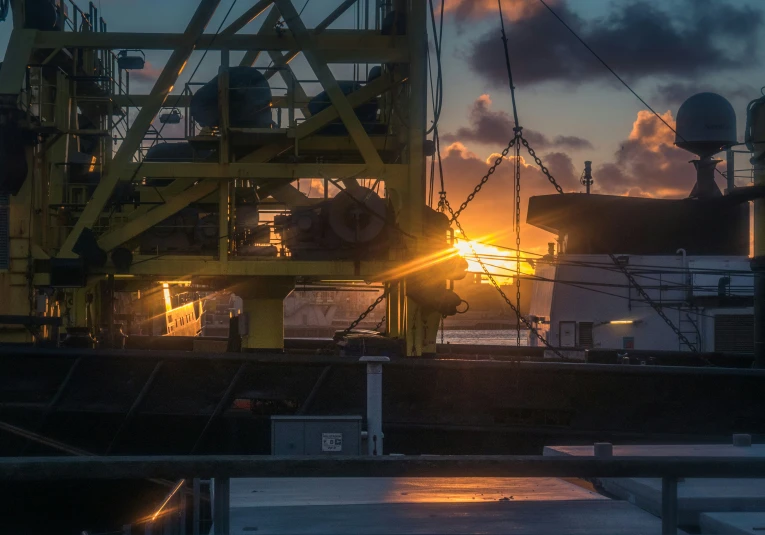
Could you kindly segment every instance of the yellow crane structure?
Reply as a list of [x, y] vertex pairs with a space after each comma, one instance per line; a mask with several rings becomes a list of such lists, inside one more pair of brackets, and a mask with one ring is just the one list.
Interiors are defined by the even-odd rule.
[[[248, 0], [246, 12], [213, 34], [207, 26], [222, 0], [201, 0], [183, 33], [111, 33], [92, 2], [85, 11], [70, 0], [41, 0], [54, 8], [52, 26], [40, 19], [41, 1], [11, 0], [14, 26], [0, 76], [0, 228], [7, 232], [7, 251], [0, 250], [0, 299], [5, 316], [19, 318], [60, 317], [63, 328], [94, 327], [97, 318], [110, 317], [114, 289], [146, 290], [164, 281], [193, 281], [233, 290], [242, 297], [250, 325], [243, 346], [258, 349], [283, 349], [283, 300], [300, 280], [378, 281], [386, 284], [388, 336], [402, 341], [408, 356], [434, 352], [439, 319], [459, 302], [448, 283], [465, 272], [448, 239], [448, 218], [426, 206], [427, 128], [427, 0], [399, 0], [377, 3], [366, 0], [322, 1], [323, 21], [309, 28], [290, 0]], [[258, 71], [269, 82], [271, 124], [243, 127], [233, 103], [246, 88], [232, 84], [236, 70], [251, 69], [263, 53], [273, 64]], [[179, 82], [194, 50], [220, 60], [214, 106], [218, 124], [202, 127], [194, 122], [194, 100], [201, 84]], [[191, 209], [207, 245], [175, 250], [141, 238], [166, 228]], [[158, 142], [157, 120], [175, 122], [184, 115], [185, 143], [194, 154], [183, 161], [147, 157]], [[128, 68], [140, 68], [139, 51], [172, 51], [150, 92], [131, 92]], [[332, 25], [357, 2], [375, 22], [338, 30]], [[335, 197], [309, 195], [299, 189], [299, 179], [317, 179], [337, 191]], [[31, 342], [33, 334], [7, 321], [0, 332], [0, 342]], [[313, 75], [301, 81], [289, 63], [302, 54]], [[345, 83], [336, 72], [355, 68], [357, 81]], [[323, 106], [305, 93], [308, 86], [322, 89]], [[371, 102], [376, 105], [372, 119], [360, 117], [359, 108]], [[265, 18], [257, 33], [242, 30], [259, 16]]]

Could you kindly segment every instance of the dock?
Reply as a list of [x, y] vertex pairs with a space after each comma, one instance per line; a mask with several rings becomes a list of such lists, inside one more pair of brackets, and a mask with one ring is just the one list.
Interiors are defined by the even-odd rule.
[[[756, 533], [753, 529], [759, 527], [759, 532], [765, 531], [765, 479], [714, 478], [689, 478], [678, 480], [678, 525], [705, 533], [725, 534]], [[765, 459], [765, 445], [748, 445], [737, 446], [732, 444], [716, 445], [613, 445], [612, 457], [666, 457], [742, 458]], [[662, 480], [655, 478], [596, 478], [593, 483], [606, 494], [635, 505], [645, 511], [657, 516], [661, 516]], [[548, 446], [544, 451], [545, 456], [595, 456], [595, 446]]]
[[476, 533], [494, 534], [521, 533], [530, 535], [560, 533], [599, 535], [660, 534], [662, 526], [659, 519], [629, 503], [609, 499], [581, 485], [557, 478], [284, 478], [236, 479], [231, 481], [231, 502], [230, 531], [231, 535], [292, 533], [299, 534], [402, 534], [438, 533], [449, 534]]

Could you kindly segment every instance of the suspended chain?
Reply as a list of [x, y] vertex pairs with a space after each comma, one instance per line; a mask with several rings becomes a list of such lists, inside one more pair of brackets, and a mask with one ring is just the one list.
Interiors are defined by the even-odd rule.
[[630, 271], [625, 268], [613, 254], [609, 253], [609, 256], [612, 261], [628, 279], [638, 292], [642, 298], [646, 301], [674, 332], [682, 342], [688, 346], [692, 352], [699, 352], [695, 345], [691, 343], [689, 339], [675, 326], [671, 319], [666, 316], [661, 307], [655, 303], [637, 281]]
[[[340, 337], [344, 337], [347, 335], [362, 321], [381, 303], [384, 301], [387, 295], [387, 291], [384, 291], [369, 307], [340, 334]], [[375, 328], [375, 331], [382, 324], [382, 320]], [[385, 319], [383, 317], [383, 322]]]
[[[561, 354], [558, 350], [551, 345], [544, 336], [540, 334], [536, 328], [524, 317], [520, 313], [520, 309], [516, 307], [503, 291], [495, 279], [474, 249], [461, 224], [457, 219], [453, 219], [460, 232], [473, 253], [474, 256], [491, 283], [516, 316], [527, 328], [531, 332], [550, 350], [557, 356], [563, 360], [571, 360]], [[444, 204], [451, 214], [455, 214], [449, 204], [448, 200], [444, 199]]]
[[[476, 195], [482, 188], [489, 179], [499, 165], [502, 163], [512, 147], [516, 144], [516, 140], [519, 138], [517, 134], [508, 144], [506, 148], [502, 151], [501, 155], [496, 158], [494, 163], [469, 195], [456, 212], [450, 210], [452, 216], [451, 220], [455, 221], [466, 208], [470, 202], [474, 199]], [[445, 199], [445, 192], [443, 192], [444, 197]]]
[[[521, 303], [521, 290], [520, 267], [521, 259], [520, 255], [521, 239], [520, 233], [521, 213], [521, 188], [520, 184], [521, 178], [520, 155], [520, 145], [515, 142], [515, 219], [516, 241], [516, 275], [515, 279], [516, 285], [516, 299], [517, 319], [516, 324], [517, 346], [520, 347], [521, 343], [520, 315]], [[516, 127], [516, 138], [520, 135], [521, 129]]]
[[384, 323], [385, 323], [387, 319], [387, 315], [383, 315], [383, 316], [381, 319], [375, 326], [372, 330], [377, 331], [379, 331]]
[[561, 186], [557, 183], [556, 179], [552, 176], [548, 169], [541, 160], [536, 154], [533, 148], [531, 148], [528, 142], [525, 138], [521, 136], [521, 142], [526, 148], [533, 159], [542, 172], [547, 178], [550, 183], [551, 183], [558, 193], [563, 194], [564, 192]]

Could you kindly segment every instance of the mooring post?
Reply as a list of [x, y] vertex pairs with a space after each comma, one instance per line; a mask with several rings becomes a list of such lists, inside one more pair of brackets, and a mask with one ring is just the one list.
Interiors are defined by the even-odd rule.
[[662, 477], [662, 535], [677, 535], [678, 512], [677, 478], [673, 477]]
[[366, 363], [367, 381], [367, 447], [369, 455], [383, 455], [382, 409], [382, 364], [390, 361], [389, 357], [379, 357], [368, 356], [360, 358], [360, 362]]

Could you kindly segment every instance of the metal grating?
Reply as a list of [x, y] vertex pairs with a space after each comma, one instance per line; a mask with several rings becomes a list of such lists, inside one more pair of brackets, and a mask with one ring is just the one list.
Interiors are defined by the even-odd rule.
[[714, 322], [714, 351], [736, 353], [753, 353], [754, 349], [754, 316], [751, 314], [733, 314], [729, 315], [716, 315]]
[[5, 193], [0, 193], [0, 270], [6, 270], [10, 269], [10, 258], [9, 235], [10, 217], [9, 194]]
[[587, 349], [592, 348], [594, 344], [593, 337], [593, 322], [579, 322], [578, 326], [579, 330], [579, 347]]

